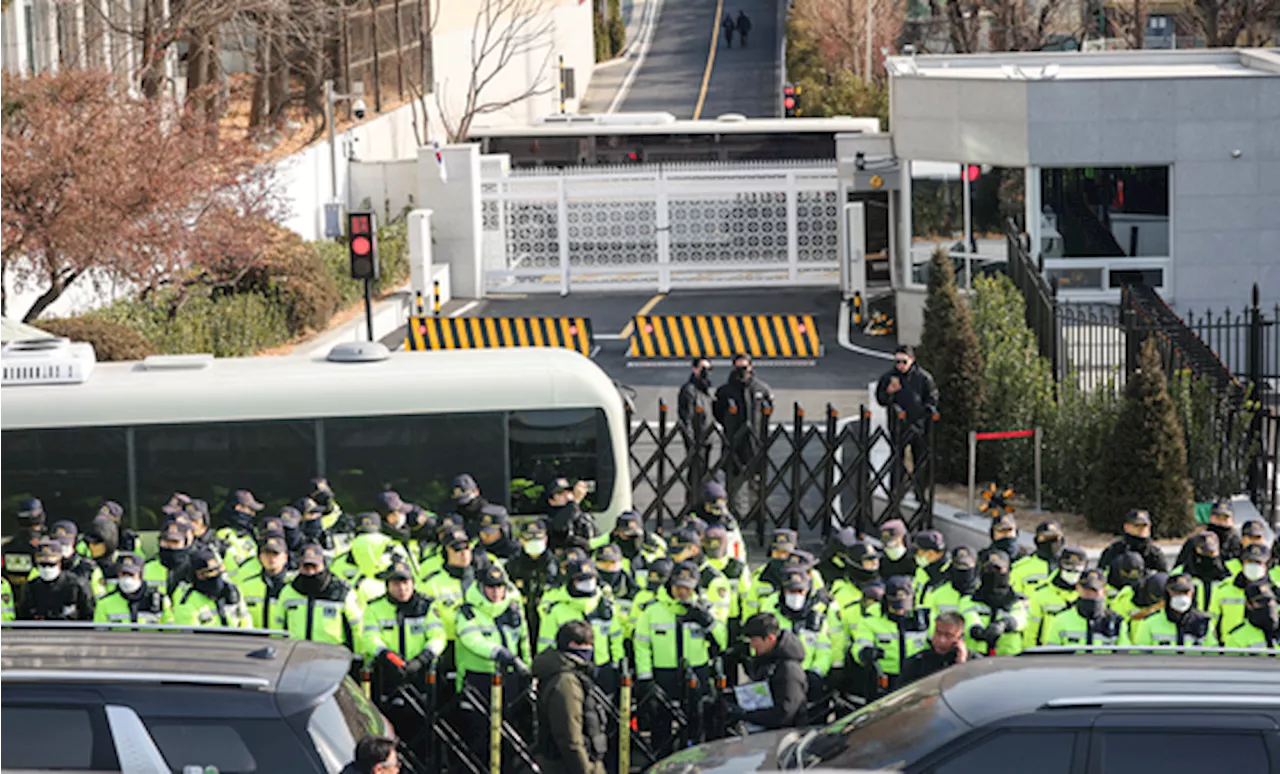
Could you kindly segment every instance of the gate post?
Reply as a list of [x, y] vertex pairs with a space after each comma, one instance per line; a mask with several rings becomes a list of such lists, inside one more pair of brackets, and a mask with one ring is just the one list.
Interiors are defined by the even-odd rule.
[[857, 453], [861, 462], [857, 465], [856, 480], [857, 503], [854, 522], [859, 532], [865, 527], [874, 525], [874, 508], [872, 502], [874, 491], [870, 484], [874, 469], [871, 459], [870, 425], [872, 416], [863, 404], [859, 409], [861, 417], [859, 424], [858, 443]]
[[557, 191], [558, 195], [557, 212], [557, 230], [559, 242], [560, 275], [561, 281], [560, 296], [567, 296], [570, 291], [570, 257], [567, 210], [568, 202], [566, 179], [563, 174], [557, 178]]
[[660, 167], [656, 173], [655, 181], [656, 238], [658, 273], [658, 291], [664, 293], [669, 292], [671, 287], [670, 252], [670, 223], [669, 200], [667, 188], [667, 178], [665, 173]]
[[824, 504], [823, 523], [823, 538], [825, 542], [830, 540], [832, 531], [832, 521], [836, 516], [834, 506], [835, 500], [834, 491], [837, 454], [836, 446], [838, 442], [836, 437], [838, 413], [832, 404], [828, 403], [824, 441], [824, 457], [828, 460], [823, 471], [823, 485], [822, 496]]
[[785, 180], [788, 278], [793, 283], [798, 279], [798, 197], [795, 174], [794, 172], [787, 172]]
[[657, 447], [658, 458], [657, 463], [657, 485], [654, 490], [657, 498], [655, 515], [657, 528], [661, 532], [664, 511], [666, 510], [666, 493], [665, 489], [666, 479], [666, 427], [668, 407], [664, 399], [659, 399], [659, 407]]
[[791, 505], [790, 512], [790, 528], [798, 533], [800, 526], [800, 500], [802, 447], [804, 443], [804, 411], [797, 401], [794, 405], [793, 422], [793, 453], [791, 469], [790, 494]]

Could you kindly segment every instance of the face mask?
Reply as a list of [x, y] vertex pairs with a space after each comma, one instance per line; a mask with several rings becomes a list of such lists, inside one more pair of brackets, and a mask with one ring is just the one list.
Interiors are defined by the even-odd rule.
[[1049, 559], [1059, 555], [1063, 542], [1056, 540], [1045, 541], [1037, 542], [1036, 547], [1036, 552], [1037, 556], [1043, 559]]
[[1184, 613], [1192, 607], [1193, 601], [1191, 595], [1180, 595], [1171, 597], [1169, 604], [1174, 611], [1180, 613]]
[[523, 544], [525, 552], [530, 556], [536, 558], [541, 556], [546, 551], [547, 543], [545, 540], [531, 540]]
[[220, 597], [222, 592], [224, 583], [223, 576], [219, 575], [211, 578], [197, 579], [194, 583], [194, 588], [206, 596], [212, 598]]
[[1266, 576], [1266, 566], [1254, 562], [1244, 563], [1242, 570], [1244, 577], [1250, 581], [1256, 581], [1261, 579]]
[[301, 524], [301, 530], [304, 535], [308, 537], [316, 537], [323, 533], [323, 525], [321, 519], [316, 519], [303, 521]]
[[127, 575], [123, 575], [118, 577], [118, 586], [122, 592], [128, 595], [134, 595], [142, 586], [142, 580], [138, 577]]
[[1150, 542], [1150, 538], [1146, 537], [1142, 537], [1126, 534], [1124, 540], [1127, 546], [1139, 549], [1138, 553], [1141, 553], [1141, 549], [1145, 548]]
[[1060, 577], [1063, 583], [1069, 586], [1075, 586], [1081, 578], [1082, 572], [1080, 571], [1072, 571], [1062, 570], [1060, 573]]
[[601, 570], [600, 575], [605, 584], [612, 587], [616, 587], [619, 583], [622, 574], [620, 570], [616, 571], [607, 571]]
[[891, 561], [896, 561], [902, 558], [906, 552], [905, 546], [901, 545], [886, 545], [884, 549], [884, 553]]
[[319, 593], [324, 589], [327, 584], [329, 574], [328, 571], [323, 571], [313, 575], [298, 575], [294, 582], [295, 588], [304, 595], [311, 596]]
[[74, 549], [74, 545], [61, 545], [60, 547], [61, 555], [65, 558], [69, 558], [73, 555]]
[[187, 553], [187, 548], [176, 549], [168, 548], [159, 548], [158, 555], [162, 564], [169, 569], [173, 569], [178, 563], [184, 559]]
[[1083, 617], [1091, 619], [1099, 617], [1103, 611], [1104, 607], [1102, 599], [1088, 599], [1082, 598], [1077, 601], [1078, 610]]
[[596, 579], [585, 579], [575, 582], [573, 585], [574, 590], [584, 596], [594, 595], [598, 588]]
[[922, 568], [927, 567], [930, 563], [929, 559], [926, 555], [922, 554], [916, 554], [915, 559], [917, 566]]
[[1007, 537], [994, 540], [991, 546], [994, 550], [999, 550], [1011, 557], [1015, 556], [1017, 547], [1016, 537]]
[[983, 573], [983, 582], [987, 585], [995, 589], [1007, 589], [1010, 585], [1009, 574], [1001, 572]]
[[966, 568], [952, 567], [950, 573], [950, 579], [953, 587], [959, 590], [967, 590], [972, 588], [977, 579], [977, 572], [976, 568]]
[[1219, 562], [1218, 557], [1197, 555], [1194, 560], [1194, 567], [1202, 572], [1208, 572], [1217, 568]]
[[589, 665], [594, 665], [595, 656], [593, 647], [568, 647], [566, 652], [577, 657]]
[[737, 366], [733, 368], [733, 374], [736, 379], [745, 381], [750, 376], [750, 368], [745, 366]]
[[51, 582], [57, 580], [60, 576], [62, 568], [58, 565], [39, 565], [38, 570], [39, 577], [46, 582]]
[[787, 608], [793, 611], [801, 610], [804, 606], [807, 596], [805, 593], [786, 593], [784, 596], [784, 602]]

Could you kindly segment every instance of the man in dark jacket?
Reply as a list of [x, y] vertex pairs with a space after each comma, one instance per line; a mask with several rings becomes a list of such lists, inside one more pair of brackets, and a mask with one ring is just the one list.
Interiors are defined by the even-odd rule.
[[678, 394], [678, 427], [683, 438], [690, 462], [690, 480], [693, 484], [691, 491], [696, 490], [706, 473], [711, 444], [711, 433], [713, 418], [713, 401], [711, 379], [711, 363], [705, 358], [699, 357], [692, 360], [692, 373]]
[[904, 474], [904, 450], [909, 446], [912, 452], [914, 489], [918, 498], [923, 494], [923, 477], [920, 466], [926, 452], [925, 436], [927, 424], [938, 411], [939, 394], [933, 376], [916, 363], [913, 349], [909, 344], [896, 347], [894, 369], [882, 375], [877, 385], [876, 393], [877, 401], [888, 408], [890, 426], [899, 421], [896, 416], [900, 412], [905, 415], [898, 430], [899, 441], [892, 485], [897, 488]]
[[607, 710], [592, 676], [594, 660], [594, 635], [590, 624], [584, 620], [573, 620], [562, 625], [557, 632], [556, 648], [543, 651], [533, 661], [533, 672], [539, 683], [537, 700], [538, 730], [535, 755], [541, 770], [547, 774], [605, 774], [604, 762], [608, 748]]
[[1139, 554], [1143, 558], [1145, 570], [1157, 572], [1167, 572], [1168, 568], [1164, 554], [1151, 538], [1151, 517], [1147, 510], [1140, 509], [1131, 509], [1126, 516], [1123, 525], [1123, 536], [1106, 547], [1100, 557], [1097, 566], [1108, 571], [1117, 557], [1127, 551]]
[[934, 624], [934, 632], [930, 640], [930, 647], [909, 657], [902, 666], [900, 686], [904, 686], [931, 674], [941, 671], [953, 665], [966, 663], [970, 657], [964, 637], [965, 623], [963, 616], [954, 611], [946, 611], [939, 615]]
[[365, 736], [356, 744], [355, 759], [342, 770], [342, 774], [388, 774], [399, 770], [399, 761], [394, 738], [380, 736]]
[[731, 49], [733, 44], [734, 22], [730, 14], [726, 11], [721, 22], [722, 33], [726, 43], [726, 47]]
[[502, 506], [490, 503], [481, 493], [477, 483], [472, 475], [464, 473], [453, 478], [451, 493], [456, 512], [463, 517], [465, 529], [469, 537], [474, 538], [479, 535], [483, 516], [488, 514], [500, 520], [504, 518], [509, 519], [508, 510]]
[[63, 571], [61, 545], [56, 540], [41, 540], [34, 555], [38, 577], [28, 583], [17, 607], [17, 619], [22, 620], [46, 620], [93, 621], [95, 602], [88, 581], [72, 573]]
[[734, 28], [739, 34], [741, 47], [744, 48], [747, 46], [748, 34], [751, 28], [751, 22], [743, 10], [739, 10], [737, 17], [735, 21]]
[[775, 615], [771, 613], [757, 613], [747, 620], [742, 629], [742, 635], [747, 638], [753, 655], [746, 667], [748, 676], [753, 682], [764, 682], [768, 685], [772, 706], [746, 711], [736, 705], [730, 705], [730, 720], [738, 720], [770, 730], [797, 726], [803, 720], [808, 688], [808, 678], [803, 667], [805, 649], [801, 641], [793, 632], [782, 630]]
[[766, 423], [765, 410], [772, 409], [774, 397], [769, 385], [755, 377], [751, 358], [745, 354], [738, 354], [733, 361], [733, 369], [728, 379], [716, 392], [713, 409], [716, 420], [723, 428], [727, 445], [730, 449], [728, 470], [731, 495], [730, 504], [734, 513], [743, 516], [750, 512], [748, 481], [755, 472], [748, 467], [760, 446]]

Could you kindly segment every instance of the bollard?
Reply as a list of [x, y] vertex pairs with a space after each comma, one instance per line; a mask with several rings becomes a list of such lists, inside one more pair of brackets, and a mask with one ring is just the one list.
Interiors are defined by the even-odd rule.
[[441, 311], [440, 290], [440, 285], [439, 281], [433, 281], [433, 312], [434, 316], [438, 317]]
[[415, 291], [415, 308], [417, 317], [423, 317], [425, 313], [425, 304], [422, 292], [420, 291]]
[[619, 747], [618, 770], [619, 774], [628, 774], [630, 770], [632, 679], [629, 670], [624, 661], [620, 685], [619, 696]]
[[502, 730], [503, 719], [502, 714], [503, 689], [501, 675], [496, 671], [492, 677], [490, 700], [490, 731], [489, 754], [489, 768], [490, 774], [501, 774]]
[[860, 291], [855, 293], [852, 306], [853, 308], [853, 325], [862, 325], [864, 320], [863, 309], [863, 299]]

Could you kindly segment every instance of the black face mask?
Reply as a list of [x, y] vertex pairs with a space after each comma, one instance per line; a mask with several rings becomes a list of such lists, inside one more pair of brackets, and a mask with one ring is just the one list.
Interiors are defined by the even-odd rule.
[[711, 386], [711, 377], [709, 369], [704, 369], [697, 372], [696, 376], [696, 380], [699, 385], [705, 388]]
[[1151, 544], [1151, 538], [1147, 537], [1140, 537], [1127, 534], [1124, 537], [1125, 545], [1138, 553], [1142, 553], [1145, 548]]
[[1209, 575], [1222, 569], [1222, 565], [1219, 557], [1196, 555], [1193, 561], [1193, 567], [1196, 575]]
[[629, 559], [634, 557], [639, 554], [643, 544], [643, 536], [639, 535], [627, 537], [613, 535], [613, 542], [619, 546], [624, 556]]
[[162, 564], [168, 569], [172, 570], [180, 563], [186, 560], [188, 552], [187, 548], [178, 549], [160, 548], [158, 551], [158, 556]]
[[1276, 602], [1272, 602], [1263, 608], [1246, 608], [1246, 617], [1249, 623], [1265, 632], [1275, 634], [1280, 627], [1279, 613]]
[[752, 374], [750, 367], [742, 366], [737, 366], [733, 368], [733, 377], [739, 381], [745, 381], [749, 380]]
[[464, 516], [478, 516], [487, 504], [487, 500], [477, 495], [469, 502], [463, 505], [458, 506], [457, 511]]
[[301, 528], [286, 528], [284, 531], [287, 545], [291, 552], [296, 552], [300, 550], [307, 540]]
[[1054, 559], [1061, 553], [1063, 546], [1063, 541], [1055, 539], [1054, 540], [1040, 541], [1036, 542], [1036, 556], [1045, 560], [1050, 560]]
[[999, 550], [1003, 552], [1012, 559], [1017, 553], [1017, 541], [1016, 537], [1007, 537], [994, 540], [991, 545], [992, 550]]
[[869, 582], [878, 578], [879, 574], [878, 570], [867, 570], [858, 566], [850, 565], [849, 570], [849, 576], [858, 584]]
[[1095, 619], [1101, 616], [1105, 608], [1105, 601], [1101, 599], [1088, 599], [1082, 598], [1077, 600], [1077, 609], [1082, 616], [1088, 619]]
[[307, 538], [316, 538], [323, 534], [324, 530], [321, 518], [301, 521], [300, 530]]
[[618, 586], [622, 576], [622, 571], [599, 571], [600, 582], [611, 587], [615, 588]]
[[197, 578], [193, 585], [195, 589], [211, 599], [218, 599], [222, 594], [225, 583], [222, 574], [212, 578], [204, 579]]
[[1214, 533], [1218, 537], [1221, 542], [1234, 533], [1234, 529], [1232, 526], [1209, 524], [1208, 529]]
[[307, 596], [312, 597], [321, 593], [327, 586], [331, 578], [330, 571], [325, 570], [313, 575], [306, 575], [300, 574], [295, 578], [294, 583], [295, 588], [301, 593]]
[[982, 575], [982, 584], [995, 591], [1002, 591], [1010, 589], [1010, 578], [1008, 573], [1002, 572], [984, 572]]
[[978, 573], [977, 568], [963, 568], [952, 566], [949, 572], [950, 581], [953, 587], [958, 591], [971, 591], [976, 587], [978, 579]]
[[236, 529], [243, 530], [251, 530], [253, 522], [253, 515], [232, 508], [227, 514], [227, 520], [229, 525]]

